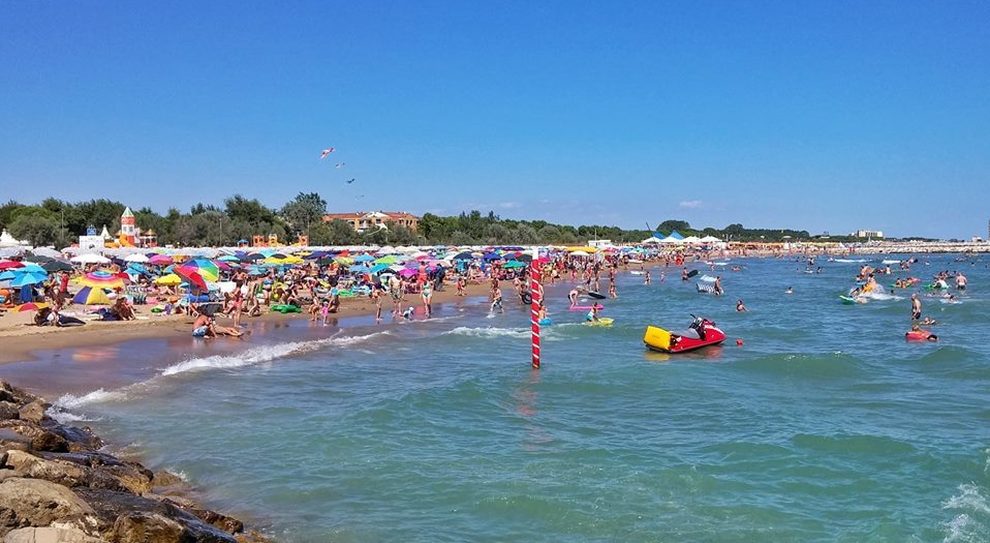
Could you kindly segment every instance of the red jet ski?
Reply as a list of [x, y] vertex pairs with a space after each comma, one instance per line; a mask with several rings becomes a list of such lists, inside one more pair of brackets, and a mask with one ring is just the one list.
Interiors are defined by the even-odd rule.
[[680, 332], [671, 332], [655, 326], [648, 326], [645, 333], [643, 340], [647, 347], [652, 350], [668, 353], [679, 353], [691, 351], [704, 347], [724, 343], [726, 335], [713, 321], [693, 316], [694, 320], [687, 330]]

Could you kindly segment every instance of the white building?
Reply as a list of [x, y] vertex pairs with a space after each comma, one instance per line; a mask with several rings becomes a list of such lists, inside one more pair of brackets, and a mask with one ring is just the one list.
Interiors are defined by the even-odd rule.
[[863, 238], [867, 238], [874, 239], [874, 238], [881, 239], [885, 237], [882, 231], [864, 230], [861, 229], [849, 235], [852, 237]]

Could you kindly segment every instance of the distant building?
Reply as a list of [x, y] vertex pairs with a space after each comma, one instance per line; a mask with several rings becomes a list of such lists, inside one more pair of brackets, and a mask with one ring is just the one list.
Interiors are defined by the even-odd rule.
[[407, 212], [397, 212], [376, 211], [372, 212], [336, 213], [327, 214], [323, 218], [323, 222], [331, 222], [335, 220], [341, 220], [348, 223], [358, 232], [362, 233], [368, 230], [386, 228], [386, 224], [390, 222], [402, 226], [406, 227], [414, 231], [417, 229], [419, 218]]
[[851, 237], [862, 238], [869, 238], [871, 239], [876, 238], [881, 239], [885, 237], [882, 231], [862, 230], [858, 230], [850, 235]]

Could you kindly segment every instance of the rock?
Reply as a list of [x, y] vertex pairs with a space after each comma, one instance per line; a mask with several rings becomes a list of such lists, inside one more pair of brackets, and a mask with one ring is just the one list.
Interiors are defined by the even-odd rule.
[[11, 469], [4, 469], [0, 471], [0, 482], [12, 478], [25, 478], [25, 474], [19, 471]]
[[55, 522], [65, 523], [80, 522], [92, 522], [95, 518], [93, 509], [66, 487], [51, 482], [38, 479], [12, 478], [0, 482], [0, 534], [6, 535], [11, 529], [36, 526], [48, 526]]
[[179, 486], [186, 486], [186, 481], [179, 476], [172, 473], [166, 470], [160, 470], [153, 474], [152, 483], [152, 487], [157, 488]]
[[195, 516], [204, 522], [232, 534], [243, 532], [244, 528], [243, 522], [239, 520], [217, 512], [205, 509], [188, 500], [177, 497], [170, 497], [163, 500], [178, 508]]
[[40, 424], [47, 418], [45, 411], [48, 406], [43, 402], [39, 400], [35, 400], [21, 407], [19, 411], [19, 418], [33, 423]]
[[69, 487], [84, 486], [89, 485], [90, 474], [86, 468], [70, 462], [44, 459], [22, 451], [12, 450], [8, 452], [7, 464], [17, 470], [22, 472], [35, 479], [41, 479]]
[[37, 424], [28, 421], [16, 419], [9, 419], [7, 420], [0, 420], [0, 437], [6, 440], [22, 441], [29, 443], [31, 439], [40, 435], [46, 431], [46, 430]]
[[[139, 463], [122, 461], [113, 456], [99, 452], [87, 451], [85, 452], [53, 453], [46, 453], [41, 456], [48, 460], [64, 461], [91, 468], [92, 473], [89, 486], [96, 488], [107, 488], [117, 490], [125, 490], [138, 494], [148, 493], [152, 488], [152, 478], [154, 474]], [[105, 480], [108, 476], [116, 479], [116, 482]]]
[[[103, 441], [94, 435], [91, 429], [87, 427], [81, 428], [70, 426], [59, 426], [52, 428], [52, 431], [59, 434], [69, 442], [72, 449], [89, 450], [97, 450], [103, 446]], [[73, 447], [78, 444], [81, 447]]]
[[11, 531], [3, 538], [3, 543], [103, 543], [103, 540], [91, 537], [79, 530], [67, 528], [47, 527], [41, 527], [39, 528], [22, 528]]
[[7, 382], [0, 380], [0, 401], [7, 402], [16, 402], [16, 398], [14, 389]]
[[92, 467], [77, 462], [61, 459], [55, 454], [49, 454], [49, 458], [44, 458], [20, 451], [8, 451], [8, 464], [31, 477], [50, 481], [70, 487], [88, 487], [96, 489], [103, 489], [140, 494], [151, 490], [151, 473], [139, 465], [135, 467], [125, 463], [115, 465]]
[[209, 525], [192, 515], [165, 501], [158, 501], [126, 493], [94, 489], [77, 489], [78, 495], [96, 511], [97, 525], [106, 538], [115, 543], [185, 543], [189, 542], [210, 543], [235, 543], [233, 536], [215, 527]]
[[31, 440], [31, 448], [36, 451], [64, 452], [68, 452], [69, 448], [67, 440], [61, 436], [52, 432], [45, 432]]
[[13, 419], [19, 419], [19, 408], [17, 404], [6, 400], [0, 400], [0, 420]]

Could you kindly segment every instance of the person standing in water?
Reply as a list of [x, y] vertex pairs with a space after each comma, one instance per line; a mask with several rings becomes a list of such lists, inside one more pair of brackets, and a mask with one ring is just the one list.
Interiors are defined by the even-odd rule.
[[920, 299], [916, 293], [911, 295], [911, 304], [912, 320], [920, 320], [922, 313], [922, 304]]

